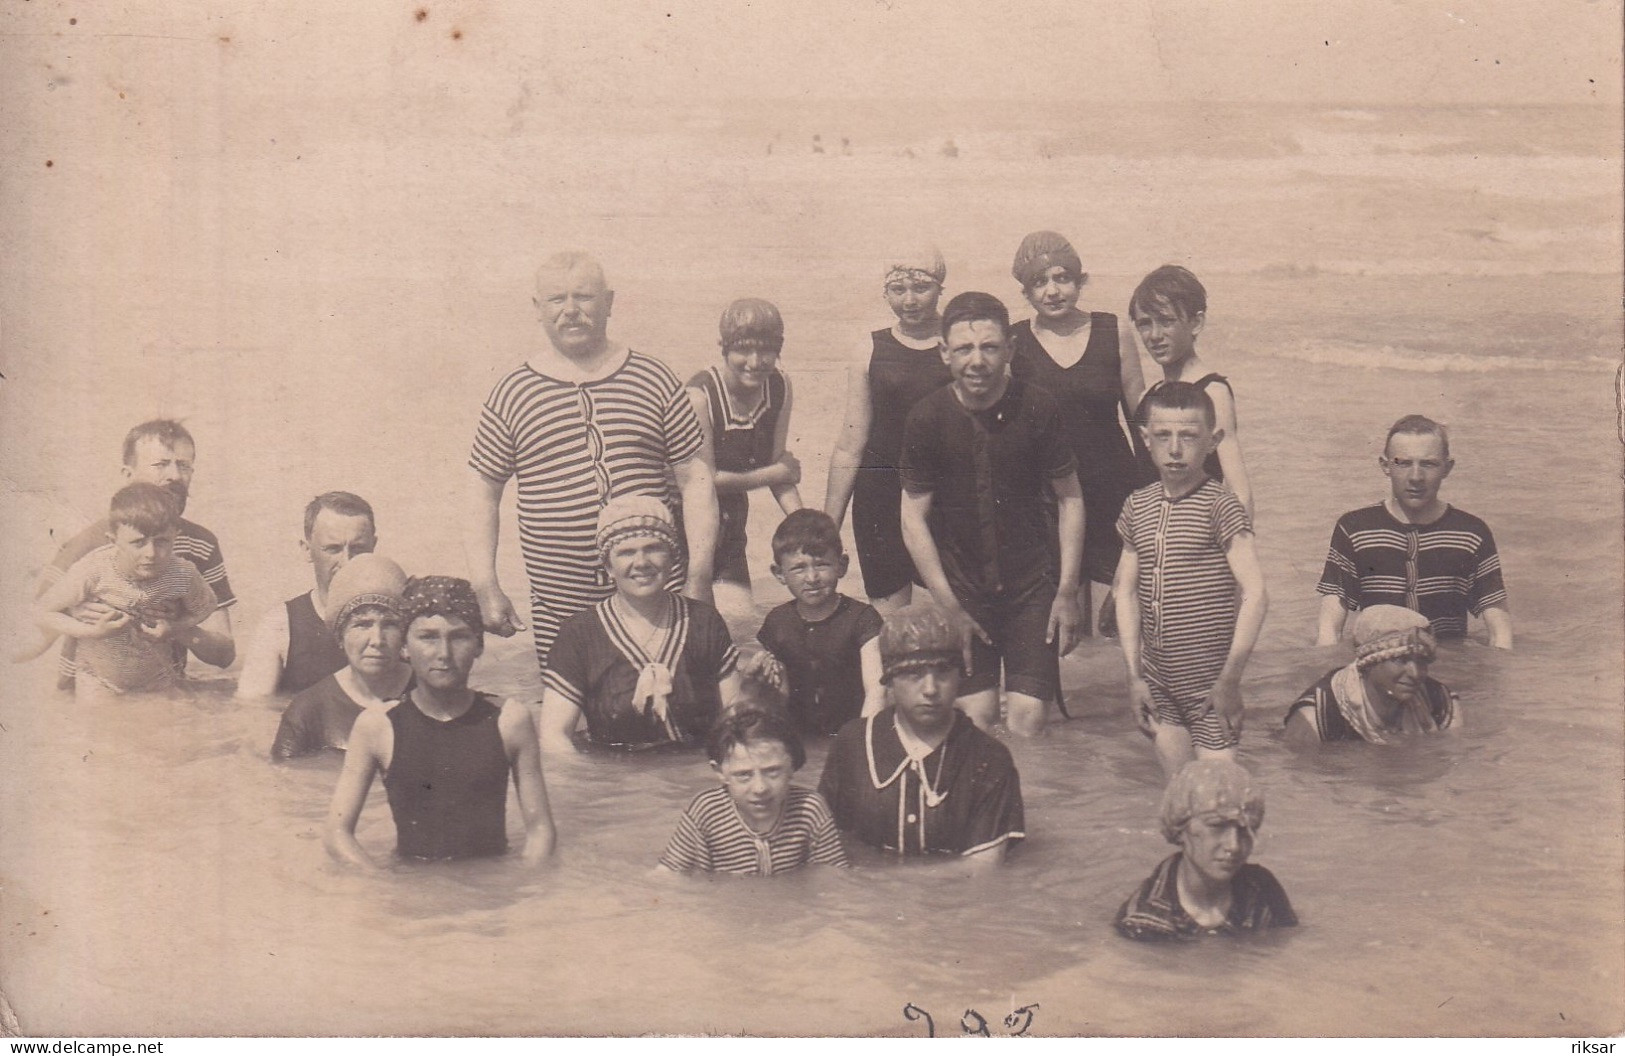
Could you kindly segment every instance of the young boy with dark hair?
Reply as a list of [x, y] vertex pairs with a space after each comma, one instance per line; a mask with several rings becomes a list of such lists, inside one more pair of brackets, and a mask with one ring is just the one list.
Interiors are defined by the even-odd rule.
[[[165, 487], [135, 482], [115, 493], [110, 506], [107, 537], [111, 541], [75, 562], [41, 597], [36, 605], [37, 622], [44, 632], [76, 639], [76, 693], [83, 698], [99, 689], [121, 693], [165, 690], [175, 685], [181, 675], [171, 641], [185, 641], [190, 631], [214, 612], [217, 597], [195, 565], [173, 554], [179, 523], [179, 504]], [[71, 612], [84, 602], [97, 602], [106, 610], [90, 618], [80, 619]]]
[[1058, 404], [1049, 393], [1008, 373], [1013, 352], [1007, 311], [997, 297], [970, 291], [953, 298], [943, 312], [944, 360], [953, 381], [920, 400], [908, 414], [900, 470], [904, 485], [900, 514], [905, 541], [922, 580], [948, 614], [971, 631], [969, 663], [958, 704], [981, 729], [988, 729], [998, 720], [1001, 667], [1010, 729], [1023, 736], [1041, 734], [1047, 705], [1060, 696], [1058, 659], [1076, 643], [1079, 620], [1076, 596], [1082, 562], [1085, 513], [1073, 455], [1062, 429]]
[[[1239, 443], [1234, 396], [1227, 377], [1210, 371], [1197, 354], [1195, 343], [1206, 322], [1207, 296], [1203, 285], [1190, 270], [1171, 264], [1156, 268], [1141, 281], [1130, 298], [1130, 317], [1150, 357], [1162, 368], [1164, 377], [1149, 388], [1135, 413], [1136, 422], [1144, 426], [1147, 396], [1169, 382], [1188, 382], [1207, 393], [1215, 408], [1217, 447], [1205, 460], [1206, 475], [1231, 487], [1251, 518], [1254, 514], [1250, 483]], [[1157, 468], [1148, 464], [1144, 480], [1156, 480]]]
[[803, 508], [788, 515], [773, 534], [772, 545], [774, 555], [773, 574], [792, 593], [792, 600], [771, 611], [757, 634], [759, 642], [785, 667], [787, 710], [804, 736], [831, 736], [852, 718], [873, 714], [885, 706], [878, 641], [882, 620], [875, 608], [838, 592], [839, 581], [847, 574], [849, 562], [833, 519], [821, 511]]
[[1203, 472], [1203, 461], [1222, 439], [1209, 394], [1190, 383], [1174, 381], [1155, 388], [1146, 397], [1147, 420], [1140, 428], [1161, 480], [1131, 493], [1120, 515], [1117, 528], [1125, 544], [1114, 587], [1121, 645], [1127, 662], [1130, 703], [1138, 726], [1154, 739], [1159, 760], [1170, 777], [1194, 757], [1234, 758], [1243, 719], [1240, 678], [1262, 626], [1268, 601], [1248, 514], [1235, 494]]
[[706, 746], [711, 767], [722, 783], [696, 796], [686, 808], [658, 866], [673, 872], [723, 872], [738, 875], [774, 876], [810, 863], [845, 867], [849, 864], [828, 806], [817, 791], [791, 784], [792, 775], [806, 763], [804, 746], [788, 716], [776, 708], [748, 705], [731, 709], [713, 727]]

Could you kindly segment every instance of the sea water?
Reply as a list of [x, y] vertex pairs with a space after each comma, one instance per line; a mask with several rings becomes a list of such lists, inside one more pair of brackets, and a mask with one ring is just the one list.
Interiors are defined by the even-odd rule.
[[[178, 103], [163, 130], [185, 161], [167, 174], [118, 164], [152, 143], [109, 139], [105, 155], [33, 193], [24, 237], [31, 264], [4, 362], [6, 597], [18, 599], [59, 542], [105, 509], [125, 428], [155, 414], [184, 417], [199, 442], [190, 515], [220, 535], [240, 604], [231, 612], [241, 644], [263, 610], [309, 587], [298, 546], [303, 502], [329, 487], [358, 491], [377, 507], [380, 548], [415, 573], [465, 573], [460, 540], [467, 447], [483, 394], [537, 339], [527, 275], [543, 253], [578, 244], [602, 254], [616, 290], [614, 334], [688, 375], [715, 360], [715, 317], [734, 296], [767, 296], [783, 309], [803, 501], [817, 506], [842, 414], [847, 362], [889, 318], [879, 293], [881, 260], [895, 246], [936, 240], [949, 259], [949, 292], [982, 287], [1022, 307], [1006, 263], [1028, 229], [1068, 233], [1091, 274], [1083, 306], [1120, 314], [1138, 275], [1167, 260], [1189, 264], [1210, 290], [1201, 354], [1235, 389], [1272, 609], [1248, 671], [1242, 758], [1267, 788], [1267, 816], [1254, 857], [1284, 882], [1303, 924], [1258, 940], [1157, 948], [1118, 939], [1110, 916], [1166, 852], [1155, 818], [1162, 774], [1128, 716], [1116, 643], [1087, 639], [1062, 666], [1071, 718], [1037, 741], [1010, 741], [1023, 780], [1028, 837], [996, 876], [972, 882], [864, 856], [858, 869], [757, 881], [656, 878], [649, 872], [687, 799], [715, 779], [695, 757], [548, 759], [547, 782], [561, 847], [554, 865], [529, 873], [512, 860], [353, 873], [329, 864], [319, 842], [339, 758], [268, 764], [276, 713], [233, 702], [230, 675], [194, 666], [191, 694], [89, 709], [54, 691], [47, 661], [12, 670], [0, 703], [0, 985], [24, 1032], [94, 1034], [925, 1033], [921, 1009], [947, 1034], [974, 1008], [996, 1033], [1022, 1007], [1030, 1034], [1592, 1034], [1620, 1029], [1625, 960], [1621, 713], [1621, 454], [1613, 373], [1620, 359], [1618, 111], [1582, 109], [1337, 110], [1306, 108], [1081, 109], [1062, 136], [1000, 109], [920, 115], [910, 129], [837, 105], [664, 120], [629, 112], [593, 124], [445, 107], [410, 128], [379, 106], [301, 120], [265, 100], [217, 94]], [[1317, 582], [1336, 515], [1387, 493], [1376, 460], [1387, 425], [1413, 411], [1449, 422], [1456, 465], [1443, 494], [1495, 529], [1517, 625], [1516, 651], [1447, 644], [1433, 671], [1461, 695], [1461, 730], [1414, 743], [1295, 753], [1279, 737], [1284, 706], [1347, 653], [1313, 647]], [[532, 701], [540, 687], [528, 639], [490, 640], [475, 684]], [[750, 551], [759, 615], [787, 597], [766, 572], [776, 509], [766, 495], [754, 499]], [[358, 829], [364, 846], [386, 857], [394, 832], [376, 787]], [[505, 587], [524, 606], [509, 494], [500, 563]], [[799, 781], [815, 785], [825, 749], [815, 745]]]

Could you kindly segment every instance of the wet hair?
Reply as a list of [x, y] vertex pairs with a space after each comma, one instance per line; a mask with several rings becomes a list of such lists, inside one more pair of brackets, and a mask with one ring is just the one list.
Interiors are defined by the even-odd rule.
[[172, 450], [181, 443], [196, 446], [191, 434], [180, 422], [172, 419], [153, 419], [137, 425], [130, 430], [123, 442], [122, 453], [123, 465], [134, 467], [137, 447], [141, 441], [151, 439]]
[[998, 298], [988, 293], [977, 291], [967, 291], [956, 295], [949, 302], [942, 314], [941, 331], [945, 338], [953, 325], [963, 322], [986, 321], [997, 322], [1007, 337], [1010, 327], [1008, 310]]
[[785, 517], [772, 536], [771, 546], [775, 564], [782, 563], [789, 555], [799, 552], [814, 556], [842, 557], [844, 550], [838, 527], [830, 516], [822, 511], [810, 508], [802, 508], [791, 513]]
[[1187, 320], [1207, 311], [1206, 289], [1191, 271], [1178, 265], [1168, 264], [1156, 269], [1144, 277], [1131, 295], [1129, 308], [1131, 316], [1149, 313], [1157, 304], [1165, 303]]
[[376, 531], [374, 511], [367, 501], [347, 491], [328, 491], [317, 496], [308, 503], [304, 512], [304, 535], [307, 540], [311, 538], [317, 517], [324, 509], [343, 516], [365, 516]]
[[751, 742], [776, 741], [784, 745], [791, 758], [793, 768], [799, 770], [806, 762], [805, 746], [793, 723], [783, 709], [754, 703], [747, 703], [727, 710], [715, 723], [707, 740], [707, 755], [710, 760], [720, 766], [736, 746]]
[[1192, 383], [1180, 381], [1170, 381], [1153, 386], [1144, 396], [1139, 415], [1141, 425], [1148, 425], [1152, 408], [1159, 408], [1180, 411], [1201, 410], [1210, 428], [1216, 426], [1216, 412], [1212, 399], [1204, 389]]
[[724, 350], [735, 347], [777, 352], [782, 348], [784, 336], [784, 323], [777, 307], [769, 301], [759, 298], [742, 298], [732, 302], [722, 313], [719, 323], [720, 344]]
[[127, 485], [114, 494], [110, 504], [108, 522], [110, 532], [115, 532], [120, 525], [128, 526], [147, 536], [177, 531], [179, 526], [179, 506], [173, 495], [162, 486], [138, 481]]
[[1383, 450], [1385, 458], [1388, 448], [1388, 444], [1395, 435], [1429, 435], [1437, 437], [1441, 440], [1445, 458], [1449, 459], [1449, 436], [1445, 426], [1425, 416], [1418, 414], [1409, 414], [1396, 421], [1388, 431]]

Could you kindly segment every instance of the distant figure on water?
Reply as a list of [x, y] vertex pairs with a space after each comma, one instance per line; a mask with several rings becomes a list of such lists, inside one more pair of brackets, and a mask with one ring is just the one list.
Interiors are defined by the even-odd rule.
[[997, 297], [968, 291], [955, 296], [943, 312], [944, 360], [953, 381], [922, 398], [909, 413], [904, 434], [900, 515], [904, 539], [921, 578], [941, 607], [971, 630], [969, 665], [958, 704], [981, 729], [989, 729], [998, 720], [1001, 674], [1010, 729], [1022, 735], [1038, 735], [1045, 727], [1047, 704], [1060, 696], [1058, 657], [1070, 651], [1078, 640], [1077, 594], [1084, 538], [1084, 509], [1072, 450], [1066, 440], [1060, 407], [1048, 392], [1008, 373], [1013, 352], [1007, 311]]
[[1410, 608], [1427, 617], [1437, 638], [1461, 638], [1467, 633], [1469, 613], [1484, 619], [1492, 647], [1512, 648], [1513, 629], [1498, 551], [1491, 530], [1481, 519], [1452, 506], [1438, 496], [1442, 484], [1454, 467], [1446, 427], [1422, 415], [1404, 416], [1390, 428], [1379, 464], [1391, 483], [1391, 495], [1382, 502], [1344, 513], [1334, 528], [1326, 562], [1317, 590], [1322, 595], [1316, 644], [1331, 645], [1339, 639], [1348, 613], [1379, 604]]
[[410, 676], [410, 668], [402, 656], [405, 630], [402, 615], [402, 599], [407, 577], [394, 561], [371, 552], [357, 555], [331, 577], [326, 593], [327, 624], [346, 656], [346, 666], [294, 695], [283, 713], [271, 751], [273, 760], [280, 761], [331, 749], [345, 749], [356, 718], [367, 708], [387, 709], [397, 702]]
[[852, 530], [865, 592], [871, 603], [883, 613], [908, 605], [918, 576], [903, 540], [900, 522], [901, 481], [898, 475], [906, 416], [915, 403], [952, 379], [940, 354], [942, 338], [938, 305], [946, 275], [944, 260], [933, 246], [895, 255], [885, 266], [882, 294], [897, 320], [892, 326], [871, 332], [848, 366], [844, 424], [830, 464], [823, 508], [839, 527], [851, 504]]
[[1007, 747], [978, 728], [955, 704], [963, 671], [964, 636], [962, 628], [936, 607], [916, 606], [888, 615], [880, 640], [884, 680], [888, 686], [889, 706], [875, 715], [852, 720], [839, 732], [828, 754], [818, 789], [832, 809], [838, 829], [863, 842], [903, 856], [955, 856], [975, 871], [1002, 864], [1012, 843], [1024, 838], [1024, 813], [1019, 776]]
[[610, 341], [606, 333], [615, 297], [595, 259], [582, 252], [565, 252], [546, 259], [537, 272], [534, 302], [544, 340], [536, 342], [526, 363], [508, 373], [494, 387], [483, 408], [471, 452], [465, 553], [490, 631], [505, 637], [524, 627], [498, 581], [496, 562], [501, 497], [510, 478], [517, 479], [519, 535], [531, 589], [531, 626], [538, 663], [545, 671], [553, 642], [563, 621], [609, 596], [614, 590], [594, 542], [598, 514], [611, 499], [629, 495], [652, 495], [672, 510], [679, 502], [668, 481], [675, 478], [688, 547], [686, 580], [682, 553], [674, 556], [668, 585], [709, 603], [718, 524], [712, 453], [683, 386], [663, 362]]
[[1264, 797], [1244, 768], [1229, 760], [1206, 759], [1189, 762], [1170, 780], [1161, 802], [1161, 828], [1166, 839], [1181, 849], [1163, 861], [1119, 909], [1113, 925], [1123, 936], [1138, 940], [1194, 939], [1203, 935], [1232, 934], [1269, 928], [1297, 926], [1298, 919], [1283, 888], [1269, 870], [1248, 861], [1264, 812]]
[[76, 696], [81, 699], [109, 692], [114, 694], [161, 691], [173, 688], [182, 677], [185, 653], [172, 647], [190, 640], [193, 629], [209, 617], [217, 606], [216, 596], [194, 564], [173, 554], [180, 523], [179, 506], [172, 492], [158, 485], [137, 481], [116, 492], [109, 507], [107, 543], [78, 560], [45, 591], [36, 604], [36, 620], [43, 631], [76, 640]]
[[434, 860], [501, 855], [507, 851], [506, 804], [509, 781], [513, 783], [526, 831], [520, 859], [535, 866], [551, 855], [556, 836], [541, 768], [536, 730], [526, 706], [517, 701], [504, 702], [468, 687], [468, 677], [483, 648], [483, 627], [477, 598], [467, 580], [431, 575], [409, 580], [403, 594], [404, 652], [413, 674], [413, 684], [402, 700], [390, 709], [367, 709], [356, 719], [323, 838], [328, 852], [342, 862], [374, 869], [377, 864], [356, 839], [355, 831], [373, 779], [381, 773], [397, 834], [396, 854], [403, 859]]
[[784, 514], [800, 509], [800, 462], [785, 448], [793, 400], [790, 380], [777, 366], [784, 339], [784, 326], [778, 309], [770, 301], [748, 297], [729, 304], [719, 321], [721, 361], [689, 379], [687, 391], [696, 415], [713, 449], [719, 521], [713, 570], [718, 604], [723, 611], [749, 610], [752, 580], [746, 557], [747, 527], [751, 490], [768, 487]]
[[[1147, 394], [1163, 384], [1175, 381], [1188, 382], [1205, 391], [1214, 404], [1216, 424], [1221, 441], [1205, 461], [1206, 475], [1226, 484], [1237, 494], [1250, 518], [1255, 515], [1250, 480], [1241, 451], [1234, 394], [1225, 376], [1211, 372], [1196, 352], [1196, 340], [1206, 323], [1207, 297], [1205, 288], [1189, 270], [1172, 264], [1157, 268], [1143, 279], [1131, 296], [1130, 316], [1147, 352], [1162, 369], [1164, 377], [1151, 386]], [[1147, 464], [1141, 479], [1155, 479], [1157, 467]], [[1145, 420], [1143, 399], [1134, 416], [1141, 425]]]
[[885, 703], [878, 638], [883, 621], [874, 607], [846, 596], [838, 588], [850, 565], [833, 519], [819, 510], [799, 510], [786, 517], [772, 536], [773, 574], [791, 592], [792, 600], [771, 610], [757, 634], [758, 641], [783, 667], [786, 682], [787, 708], [800, 734], [811, 737], [834, 735], [850, 719], [877, 713]]
[[285, 697], [300, 692], [345, 667], [346, 656], [329, 619], [328, 589], [336, 574], [355, 556], [372, 553], [378, 543], [373, 509], [364, 499], [346, 491], [330, 491], [317, 496], [305, 506], [300, 546], [312, 568], [314, 588], [266, 611], [246, 651], [237, 691], [239, 698]]
[[[1035, 315], [1011, 326], [1012, 374], [1050, 392], [1059, 404], [1064, 432], [1075, 458], [1085, 511], [1084, 572], [1080, 602], [1085, 630], [1091, 615], [1090, 582], [1111, 584], [1122, 547], [1114, 527], [1124, 501], [1137, 485], [1139, 471], [1130, 441], [1119, 421], [1119, 410], [1131, 421], [1145, 388], [1139, 357], [1130, 338], [1124, 355], [1116, 315], [1081, 310], [1077, 305], [1088, 277], [1075, 250], [1065, 237], [1050, 230], [1026, 235], [1017, 250], [1011, 269]], [[1115, 625], [1109, 597], [1102, 611], [1102, 627]]]
[[812, 863], [846, 868], [847, 858], [827, 804], [817, 792], [791, 783], [793, 776], [805, 763], [805, 749], [788, 717], [778, 710], [751, 705], [730, 710], [713, 728], [706, 744], [710, 765], [722, 783], [696, 796], [684, 811], [658, 866], [673, 872], [721, 872], [739, 875], [775, 876]]
[[1265, 618], [1268, 600], [1249, 515], [1234, 492], [1205, 474], [1205, 459], [1223, 439], [1209, 393], [1191, 383], [1175, 381], [1152, 387], [1142, 403], [1145, 419], [1140, 431], [1161, 479], [1134, 492], [1124, 504], [1117, 526], [1124, 544], [1114, 589], [1121, 646], [1127, 663], [1128, 692], [1135, 721], [1153, 740], [1165, 773], [1171, 777], [1192, 758], [1216, 756], [1234, 760], [1245, 712], [1239, 684]]
[[[185, 636], [170, 639], [178, 667], [184, 669], [188, 650], [207, 665], [225, 669], [236, 657], [229, 610], [236, 602], [217, 537], [205, 527], [181, 517], [175, 540], [173, 554], [189, 561], [200, 571], [216, 596], [215, 611]], [[185, 512], [196, 461], [196, 447], [190, 432], [176, 420], [156, 419], [136, 425], [123, 439], [121, 472], [125, 480], [161, 486], [175, 498], [179, 512]], [[109, 526], [105, 520], [90, 525], [63, 545], [51, 563], [42, 572], [35, 594], [40, 596], [77, 561], [109, 542]], [[74, 682], [76, 639], [64, 641], [59, 662], [58, 689], [72, 690]], [[110, 610], [96, 602], [88, 602], [75, 613], [82, 618], [99, 619], [108, 616]], [[20, 660], [32, 659], [48, 648], [54, 639], [48, 636], [38, 639], [16, 657]]]
[[566, 620], [553, 647], [543, 679], [541, 730], [543, 748], [551, 752], [573, 752], [575, 728], [584, 716], [589, 743], [630, 751], [702, 744], [738, 685], [738, 654], [723, 620], [714, 607], [665, 590], [677, 557], [677, 532], [663, 503], [651, 496], [626, 496], [612, 500], [599, 514], [596, 539], [614, 594]]
[[1405, 735], [1432, 733], [1456, 725], [1458, 713], [1455, 695], [1442, 683], [1428, 676], [1436, 652], [1435, 638], [1427, 618], [1411, 610], [1393, 605], [1376, 605], [1359, 612], [1352, 628], [1355, 662], [1327, 673], [1290, 705], [1285, 720], [1288, 740], [1299, 745], [1338, 741], [1363, 741], [1380, 744]]

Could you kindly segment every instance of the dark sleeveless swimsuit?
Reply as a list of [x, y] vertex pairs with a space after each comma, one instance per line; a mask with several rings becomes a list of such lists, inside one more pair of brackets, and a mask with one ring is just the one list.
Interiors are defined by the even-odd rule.
[[506, 852], [505, 809], [510, 768], [499, 728], [500, 705], [489, 695], [476, 693], [472, 706], [458, 718], [443, 723], [424, 714], [408, 694], [387, 713], [394, 732], [392, 759], [384, 783], [397, 830], [397, 853], [405, 858], [440, 859], [496, 855]]
[[315, 610], [311, 592], [286, 601], [288, 632], [288, 652], [276, 689], [277, 694], [295, 694], [317, 683], [347, 666], [348, 661], [338, 641]]
[[[765, 401], [754, 411], [741, 414], [730, 405], [723, 381], [716, 367], [697, 373], [687, 384], [705, 391], [711, 419], [716, 470], [745, 473], [772, 463], [774, 442], [787, 391], [784, 375], [776, 371], [767, 378]], [[719, 516], [718, 538], [713, 573], [714, 579], [749, 586], [751, 582], [746, 556], [746, 526], [749, 510], [749, 493], [744, 490], [717, 493]]]

